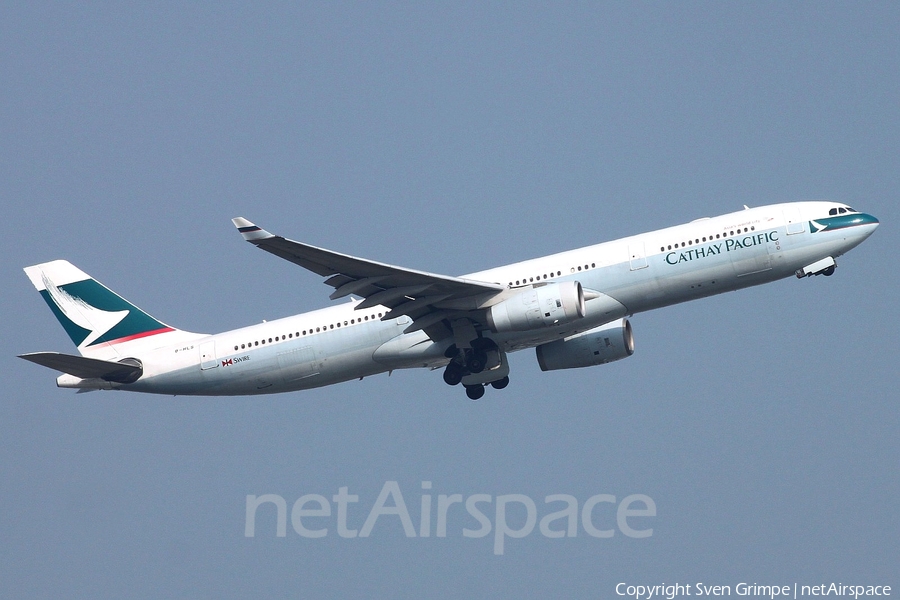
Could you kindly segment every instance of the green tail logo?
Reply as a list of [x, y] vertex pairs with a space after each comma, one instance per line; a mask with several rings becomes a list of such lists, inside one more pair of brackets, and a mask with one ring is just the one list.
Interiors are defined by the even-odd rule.
[[38, 290], [48, 305], [78, 348], [87, 348], [106, 343], [118, 343], [175, 330], [152, 317], [93, 279], [89, 278], [57, 286], [38, 265], [43, 289]]

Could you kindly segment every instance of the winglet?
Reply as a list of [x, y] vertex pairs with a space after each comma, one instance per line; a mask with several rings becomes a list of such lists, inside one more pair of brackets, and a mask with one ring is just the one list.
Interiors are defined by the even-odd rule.
[[242, 217], [232, 218], [232, 220], [235, 226], [246, 241], [251, 242], [272, 237], [276, 237], [269, 232], [260, 228], [248, 220]]

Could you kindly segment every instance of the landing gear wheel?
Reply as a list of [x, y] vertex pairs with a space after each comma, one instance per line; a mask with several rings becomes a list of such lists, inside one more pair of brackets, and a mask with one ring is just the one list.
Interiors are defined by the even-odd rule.
[[472, 400], [477, 400], [481, 398], [485, 393], [485, 389], [483, 385], [475, 385], [465, 386], [467, 396]]
[[508, 386], [510, 380], [508, 376], [506, 376], [501, 379], [491, 382], [491, 386], [498, 390], [503, 389]]
[[469, 372], [475, 374], [483, 371], [487, 362], [487, 356], [485, 352], [480, 350], [474, 350], [468, 355], [467, 360], [466, 367]]
[[461, 382], [463, 375], [463, 370], [457, 363], [449, 363], [444, 371], [443, 376], [444, 382], [451, 386], [455, 386]]
[[835, 270], [835, 266], [833, 265], [825, 269], [822, 273], [822, 274], [826, 276], [830, 276], [834, 274]]

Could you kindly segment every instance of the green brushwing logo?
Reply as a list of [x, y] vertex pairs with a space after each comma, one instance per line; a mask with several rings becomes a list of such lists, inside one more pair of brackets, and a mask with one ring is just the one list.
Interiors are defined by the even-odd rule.
[[88, 347], [107, 342], [121, 341], [172, 330], [165, 325], [144, 312], [93, 279], [89, 279], [56, 287], [45, 275], [42, 277], [45, 288], [40, 293], [77, 347]]
[[810, 233], [817, 233], [825, 231], [832, 231], [861, 225], [872, 224], [877, 224], [878, 220], [867, 214], [858, 213], [854, 214], [848, 214], [825, 218], [809, 221]]

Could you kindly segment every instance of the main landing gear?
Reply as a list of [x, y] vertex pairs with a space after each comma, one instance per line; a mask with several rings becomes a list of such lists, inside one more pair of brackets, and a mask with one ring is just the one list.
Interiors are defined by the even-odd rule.
[[[484, 396], [487, 385], [485, 384], [474, 384], [470, 385], [465, 385], [466, 395], [472, 400], [477, 400]], [[504, 376], [503, 378], [490, 382], [489, 385], [495, 389], [504, 389], [509, 383], [509, 376]]]
[[452, 386], [462, 383], [465, 389], [467, 397], [473, 400], [477, 400], [484, 396], [486, 386], [490, 385], [496, 389], [504, 389], [509, 383], [509, 368], [506, 362], [505, 355], [492, 340], [484, 338], [474, 340], [471, 348], [458, 349], [455, 345], [448, 349], [447, 356], [453, 358], [444, 370], [443, 377], [445, 383]]
[[450, 362], [445, 369], [443, 375], [444, 382], [449, 385], [454, 386], [460, 383], [465, 373], [462, 367], [457, 362]]

